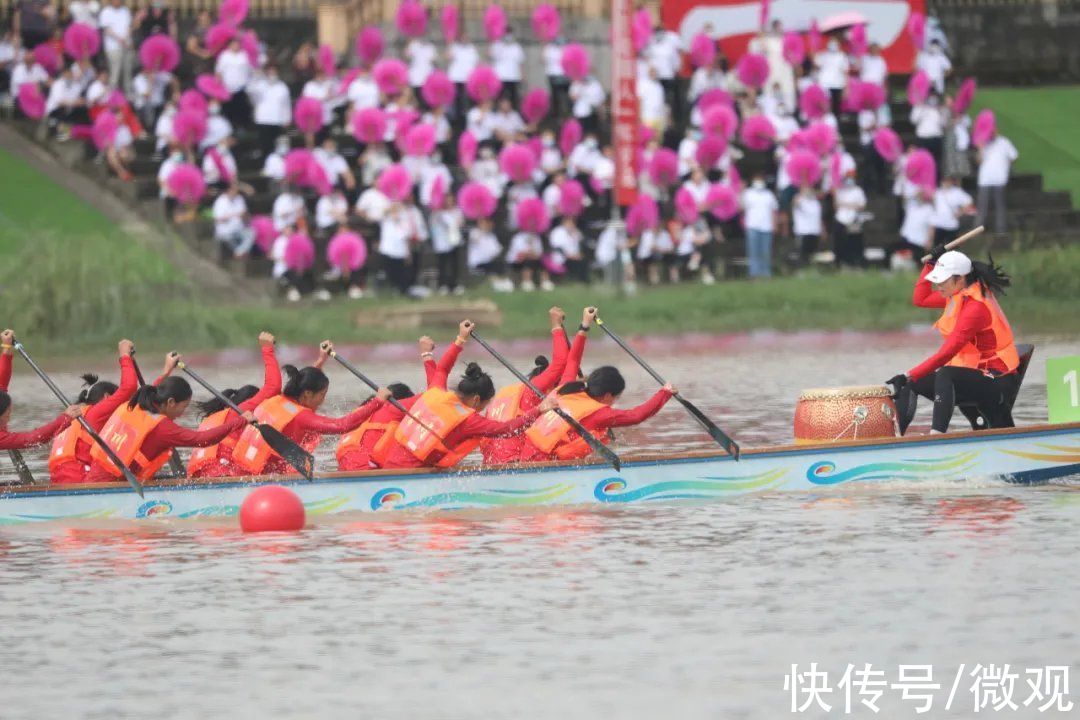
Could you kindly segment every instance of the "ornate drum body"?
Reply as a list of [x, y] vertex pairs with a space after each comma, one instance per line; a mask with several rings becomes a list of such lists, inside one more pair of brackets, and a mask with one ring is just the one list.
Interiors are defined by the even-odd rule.
[[795, 443], [828, 442], [842, 440], [893, 437], [897, 435], [896, 409], [889, 388], [883, 385], [809, 389], [802, 392], [797, 405], [794, 423]]

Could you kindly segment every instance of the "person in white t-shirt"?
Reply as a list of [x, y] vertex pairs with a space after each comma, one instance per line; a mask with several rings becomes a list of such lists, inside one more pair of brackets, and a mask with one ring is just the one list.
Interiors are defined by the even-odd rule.
[[1009, 139], [996, 133], [978, 152], [979, 164], [977, 182], [977, 203], [978, 211], [976, 224], [982, 224], [986, 221], [992, 200], [995, 211], [994, 224], [994, 232], [1003, 233], [1007, 230], [1006, 217], [1005, 190], [1009, 177], [1011, 165], [1018, 157], [1018, 151]]
[[585, 258], [584, 237], [577, 225], [576, 219], [571, 215], [563, 215], [560, 224], [551, 230], [549, 237], [549, 244], [553, 252], [558, 253], [567, 271], [566, 279], [583, 283], [589, 283], [588, 265]]
[[808, 185], [803, 185], [792, 199], [792, 212], [793, 232], [798, 242], [800, 261], [802, 265], [807, 265], [818, 249], [823, 229], [821, 203], [814, 188]]
[[667, 104], [675, 117], [681, 117], [683, 102], [680, 96], [684, 93], [677, 92], [677, 76], [682, 64], [683, 43], [679, 34], [657, 24], [644, 52], [649, 66], [656, 70], [656, 77], [662, 86]]
[[924, 104], [916, 105], [911, 111], [911, 121], [914, 125], [917, 144], [932, 154], [935, 161], [935, 167], [940, 168], [942, 159], [944, 133], [948, 120], [948, 111], [941, 105], [940, 98], [936, 93], [931, 93]]
[[639, 103], [639, 116], [642, 124], [652, 129], [658, 137], [662, 137], [666, 126], [669, 115], [664, 89], [660, 82], [655, 68], [650, 66], [645, 77], [638, 77], [636, 89]]
[[900, 241], [892, 247], [892, 254], [910, 254], [913, 265], [917, 264], [924, 253], [933, 246], [934, 236], [934, 230], [932, 222], [934, 213], [934, 205], [932, 201], [932, 191], [927, 188], [920, 188], [906, 207], [904, 221], [900, 230]]
[[842, 96], [847, 83], [847, 79], [850, 66], [848, 57], [841, 49], [838, 41], [834, 38], [829, 40], [826, 49], [818, 53], [814, 58], [814, 63], [817, 68], [819, 84], [831, 94], [831, 107], [833, 115], [840, 116]]
[[550, 281], [542, 267], [541, 260], [544, 250], [542, 238], [538, 234], [521, 230], [515, 233], [511, 238], [506, 254], [506, 261], [512, 272], [517, 274], [518, 280], [518, 286], [522, 291], [529, 292], [536, 290], [535, 279], [543, 273], [548, 285]]
[[492, 139], [494, 133], [493, 104], [489, 101], [485, 101], [470, 109], [466, 116], [465, 129], [472, 134], [478, 143], [483, 143]]
[[635, 256], [639, 270], [639, 275], [644, 275], [649, 285], [658, 285], [661, 280], [661, 270], [666, 267], [669, 271], [674, 264], [676, 247], [674, 240], [663, 223], [657, 226], [648, 228], [642, 231], [638, 239]]
[[[464, 242], [464, 229], [465, 219], [460, 209], [456, 207], [456, 201], [453, 192], [446, 192], [442, 206], [433, 210], [430, 217], [430, 225], [432, 249], [436, 256], [438, 272], [437, 282], [440, 295], [464, 294], [464, 287], [460, 284], [461, 252]], [[430, 199], [424, 203], [430, 206]]]
[[952, 71], [952, 64], [939, 43], [931, 40], [927, 49], [918, 53], [915, 63], [917, 69], [925, 71], [930, 80], [935, 91], [940, 94], [944, 93], [946, 78]]
[[224, 50], [219, 54], [215, 64], [215, 73], [230, 95], [230, 99], [224, 102], [222, 112], [234, 127], [246, 127], [251, 123], [252, 113], [251, 102], [245, 90], [253, 74], [253, 68], [247, 54], [241, 47], [239, 40], [234, 38]]
[[878, 43], [872, 43], [869, 47], [869, 53], [859, 60], [859, 76], [862, 81], [883, 86], [886, 84], [888, 73], [887, 63], [880, 53], [882, 49]]
[[498, 142], [503, 145], [513, 142], [514, 138], [525, 129], [525, 124], [523, 119], [516, 111], [509, 98], [504, 97], [499, 100], [497, 108], [491, 115], [491, 121], [493, 133]]
[[271, 152], [277, 139], [285, 132], [292, 121], [292, 100], [289, 87], [280, 79], [276, 65], [267, 65], [263, 72], [255, 75], [247, 85], [247, 91], [254, 104], [253, 118], [256, 126], [261, 154], [266, 155]]
[[144, 128], [148, 129], [154, 127], [159, 113], [165, 102], [167, 93], [173, 83], [173, 76], [166, 72], [155, 72], [147, 68], [143, 68], [132, 81], [132, 88], [129, 96], [132, 107], [137, 113]]
[[579, 122], [585, 132], [599, 132], [599, 110], [603, 105], [606, 99], [605, 89], [594, 75], [589, 75], [583, 80], [576, 80], [571, 83], [569, 90], [569, 95], [572, 105], [571, 110], [573, 115]]
[[743, 191], [741, 198], [746, 236], [746, 249], [749, 277], [754, 278], [770, 277], [773, 234], [779, 209], [779, 204], [775, 195], [766, 185], [763, 173], [759, 172], [754, 175], [751, 186]]
[[101, 10], [98, 17], [104, 40], [103, 45], [109, 68], [110, 84], [115, 87], [128, 88], [131, 76], [132, 38], [132, 13], [124, 4], [123, 0], [111, 0], [110, 4]]
[[837, 264], [841, 266], [865, 267], [863, 225], [867, 203], [866, 194], [856, 181], [854, 170], [849, 170], [844, 174], [841, 186], [833, 190], [834, 221], [832, 227], [833, 246]]
[[101, 9], [100, 3], [95, 0], [71, 0], [67, 4], [67, 9], [73, 23], [78, 23], [87, 25], [96, 28], [98, 27], [98, 16]]
[[480, 56], [476, 47], [465, 38], [464, 33], [462, 36], [449, 45], [446, 50], [446, 56], [448, 64], [447, 71], [448, 78], [455, 84], [456, 90], [453, 108], [453, 115], [455, 119], [464, 117], [469, 100], [465, 87], [468, 78], [479, 63]]
[[375, 186], [371, 185], [361, 193], [356, 202], [354, 208], [356, 216], [363, 222], [376, 225], [382, 222], [391, 205], [390, 199]]
[[35, 62], [31, 53], [24, 52], [11, 71], [9, 91], [12, 98], [17, 97], [21, 86], [26, 83], [42, 84], [49, 80], [49, 76], [46, 70], [39, 64]]
[[221, 245], [222, 259], [230, 256], [239, 258], [244, 257], [250, 252], [255, 240], [255, 234], [248, 222], [248, 210], [246, 202], [239, 190], [239, 186], [234, 181], [215, 201], [212, 207], [212, 213], [215, 229], [215, 238]]
[[519, 89], [522, 79], [522, 68], [525, 61], [525, 54], [522, 47], [513, 36], [512, 31], [508, 28], [505, 35], [491, 44], [489, 51], [495, 73], [502, 82], [503, 96], [510, 99], [513, 107], [519, 107]]
[[506, 276], [503, 255], [503, 248], [494, 231], [494, 225], [490, 218], [478, 219], [476, 226], [468, 231], [467, 264], [470, 272], [484, 276], [490, 279], [493, 289], [497, 292], [508, 292], [514, 289], [513, 282]]
[[281, 233], [292, 227], [296, 227], [306, 220], [306, 210], [303, 198], [290, 188], [286, 188], [274, 201], [271, 214], [275, 230]]
[[315, 215], [316, 234], [319, 239], [328, 240], [341, 228], [346, 226], [349, 213], [348, 201], [340, 188], [335, 187], [328, 193], [321, 195], [316, 204]]
[[285, 178], [285, 167], [284, 158], [291, 149], [291, 141], [284, 133], [275, 140], [273, 151], [267, 155], [261, 172], [262, 176], [271, 180], [271, 190], [280, 190], [280, 184]]
[[546, 77], [548, 81], [551, 101], [551, 116], [557, 118], [565, 117], [569, 112], [569, 100], [568, 95], [569, 81], [564, 72], [561, 61], [564, 45], [562, 38], [558, 38], [554, 42], [544, 45], [542, 52], [542, 58]]
[[408, 82], [418, 96], [419, 90], [435, 68], [435, 63], [437, 51], [434, 45], [424, 38], [413, 38], [407, 44], [404, 51], [405, 57], [409, 64], [408, 69]]
[[320, 147], [316, 148], [312, 153], [315, 159], [325, 171], [327, 178], [332, 186], [339, 186], [351, 193], [356, 187], [356, 181], [347, 161], [338, 151], [337, 142], [332, 135], [327, 135]]
[[935, 192], [933, 198], [934, 210], [932, 220], [934, 228], [934, 244], [944, 245], [959, 236], [960, 221], [961, 217], [975, 215], [976, 209], [971, 195], [963, 190], [955, 176], [943, 176], [941, 185]]

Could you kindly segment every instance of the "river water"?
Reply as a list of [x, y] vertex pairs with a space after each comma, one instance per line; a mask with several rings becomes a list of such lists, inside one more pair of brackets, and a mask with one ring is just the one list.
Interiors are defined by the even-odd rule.
[[[243, 536], [229, 520], [0, 527], [0, 718], [635, 718], [916, 717], [916, 703], [896, 688], [901, 665], [932, 665], [929, 717], [971, 718], [993, 685], [997, 693], [977, 716], [1062, 717], [1080, 715], [1080, 478], [1046, 488], [1026, 488], [988, 483], [754, 495], [701, 505], [336, 517], [293, 535]], [[684, 351], [678, 358], [650, 350], [657, 366], [746, 446], [789, 441], [793, 401], [801, 388], [876, 383], [913, 365], [933, 339], [850, 335], [825, 339], [757, 337], [735, 349]], [[666, 451], [710, 446], [681, 410], [672, 405], [648, 425], [619, 435], [623, 446]], [[1019, 423], [1045, 421], [1045, 357], [1080, 353], [1080, 342], [1041, 342], [1014, 413]], [[21, 363], [13, 385], [16, 429], [46, 417], [53, 408]], [[586, 365], [618, 360], [631, 384], [623, 405], [641, 400], [652, 387], [646, 376], [598, 346]], [[342, 413], [364, 394], [348, 376], [334, 371], [327, 414]], [[1049, 665], [1068, 668], [1070, 712], [1038, 708], [1052, 698]], [[874, 688], [842, 680], [849, 664], [863, 670], [869, 662], [872, 680], [885, 680], [877, 714], [861, 703]], [[365, 363], [372, 376], [420, 383], [420, 374], [397, 360]], [[205, 369], [204, 375], [225, 385], [258, 380], [256, 366]], [[1015, 709], [992, 710], [1009, 685]], [[74, 375], [57, 374], [64, 387], [75, 389]], [[830, 692], [805, 693], [814, 680]], [[915, 427], [929, 423], [925, 406]]]

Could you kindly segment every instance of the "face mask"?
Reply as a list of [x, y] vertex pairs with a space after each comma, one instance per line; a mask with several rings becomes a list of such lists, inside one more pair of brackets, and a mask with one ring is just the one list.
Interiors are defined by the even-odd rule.
[[209, 107], [209, 113], [212, 115], [219, 115], [221, 109], [219, 105], [215, 104], [211, 104]]
[[554, 142], [554, 138], [550, 137], [542, 137], [542, 143], [544, 147], [553, 147], [555, 143]]
[[171, 159], [175, 162], [183, 162], [183, 153], [179, 152], [171, 154]]
[[844, 178], [844, 185], [848, 187], [851, 187], [855, 185], [855, 178], [851, 177], [848, 177]]
[[585, 146], [590, 149], [595, 149], [598, 144], [596, 139], [590, 138], [585, 141]]
[[757, 179], [753, 181], [753, 187], [756, 189], [761, 189], [765, 188], [765, 184], [764, 180]]
[[279, 154], [286, 154], [290, 149], [290, 145], [287, 143], [279, 143], [276, 147], [276, 152]]
[[828, 44], [828, 49], [831, 51], [836, 51], [839, 47], [838, 42], [834, 40], [830, 40]]
[[935, 97], [932, 97], [928, 99], [928, 103], [930, 107], [935, 107], [939, 104], [939, 100]]
[[435, 152], [431, 157], [432, 161], [435, 163], [440, 163], [442, 159], [441, 157], [441, 153]]

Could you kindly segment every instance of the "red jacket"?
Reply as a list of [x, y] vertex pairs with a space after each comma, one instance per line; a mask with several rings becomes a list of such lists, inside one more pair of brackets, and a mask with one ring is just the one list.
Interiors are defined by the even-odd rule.
[[[0, 450], [17, 450], [26, 449], [47, 442], [65, 429], [71, 420], [65, 415], [61, 414], [49, 423], [32, 430], [21, 432], [11, 432], [6, 429], [0, 430]], [[12, 355], [7, 353], [0, 353], [0, 390], [7, 391], [11, 380], [12, 372]]]

